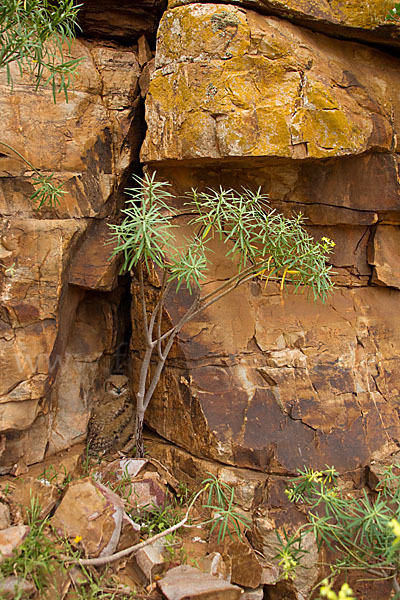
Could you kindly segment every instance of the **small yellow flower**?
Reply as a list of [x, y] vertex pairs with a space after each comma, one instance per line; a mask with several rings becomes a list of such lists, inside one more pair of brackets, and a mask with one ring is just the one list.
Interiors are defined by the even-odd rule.
[[392, 530], [396, 538], [393, 543], [394, 544], [398, 544], [396, 543], [400, 542], [400, 524], [396, 519], [392, 519], [389, 523], [389, 526]]
[[332, 248], [336, 245], [334, 241], [329, 238], [325, 236], [321, 238], [321, 241], [325, 243], [323, 244], [327, 247], [331, 247]]
[[81, 538], [83, 537], [78, 535], [74, 538], [73, 543], [75, 543], [76, 544], [82, 541], [83, 538]]

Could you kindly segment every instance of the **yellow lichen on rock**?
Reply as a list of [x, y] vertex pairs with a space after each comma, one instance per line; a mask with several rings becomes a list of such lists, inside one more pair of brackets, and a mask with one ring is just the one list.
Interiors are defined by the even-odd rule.
[[[340, 30], [343, 35], [357, 39], [365, 40], [369, 37], [371, 39], [380, 39], [385, 43], [393, 43], [398, 46], [400, 35], [400, 27], [396, 24], [388, 22], [386, 18], [389, 12], [394, 7], [394, 0], [372, 0], [363, 3], [358, 0], [230, 0], [230, 4], [248, 8], [265, 13], [272, 10], [274, 14], [279, 14], [285, 18], [290, 17], [315, 27], [321, 30]], [[171, 9], [186, 5], [195, 4], [194, 0], [169, 0], [168, 8]]]
[[400, 67], [394, 59], [389, 69], [379, 51], [352, 43], [334, 40], [315, 34], [274, 17], [268, 17], [228, 5], [192, 4], [167, 11], [160, 24], [156, 67], [146, 102], [148, 131], [142, 150], [142, 160], [146, 162], [200, 158], [225, 158], [243, 156], [265, 157], [322, 158], [362, 153], [371, 149], [392, 150], [399, 119], [399, 102], [393, 91], [400, 87]]

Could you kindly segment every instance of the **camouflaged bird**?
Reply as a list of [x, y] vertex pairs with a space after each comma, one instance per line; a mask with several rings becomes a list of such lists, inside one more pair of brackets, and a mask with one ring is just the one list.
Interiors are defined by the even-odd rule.
[[105, 390], [98, 402], [94, 405], [88, 426], [88, 435], [87, 439], [90, 453], [107, 453], [111, 451], [120, 449], [127, 444], [134, 431], [134, 409], [130, 390], [129, 379], [123, 375], [110, 375], [105, 382]]

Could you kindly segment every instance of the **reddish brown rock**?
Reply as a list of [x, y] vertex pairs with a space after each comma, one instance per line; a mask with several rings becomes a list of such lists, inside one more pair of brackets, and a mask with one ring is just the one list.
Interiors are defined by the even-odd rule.
[[166, 487], [162, 482], [158, 473], [150, 472], [145, 472], [137, 477], [131, 482], [130, 487], [129, 501], [136, 511], [139, 512], [142, 510], [149, 511], [154, 510], [154, 507], [158, 508], [164, 505], [166, 501], [167, 493]]
[[373, 268], [372, 282], [376, 284], [400, 289], [400, 271], [399, 267], [400, 261], [400, 227], [396, 226], [383, 226], [379, 225], [374, 233], [373, 240], [370, 245], [369, 261]]
[[118, 552], [139, 543], [140, 539], [140, 526], [136, 523], [126, 514], [124, 514], [122, 520], [121, 533], [117, 548], [117, 552]]
[[236, 600], [240, 598], [242, 591], [239, 587], [200, 571], [190, 566], [184, 565], [169, 570], [164, 578], [157, 584], [166, 600], [195, 600], [199, 599], [228, 600]]
[[218, 552], [212, 552], [207, 554], [199, 560], [196, 561], [197, 565], [201, 570], [214, 576], [221, 579], [231, 582], [231, 573], [232, 567], [230, 557], [225, 555], [224, 557]]
[[[217, 545], [215, 535], [210, 545], [210, 549], [218, 549], [222, 556], [228, 558], [230, 566], [230, 581], [235, 584], [254, 589], [259, 587], [262, 582], [263, 569], [254, 551], [248, 543], [237, 538], [237, 534], [232, 531], [232, 538], [227, 535], [222, 543]], [[218, 524], [216, 529], [218, 531]]]
[[[114, 45], [96, 45], [77, 41], [73, 44], [72, 56], [83, 57], [68, 104], [60, 93], [54, 105], [50, 89], [40, 87], [38, 92], [15, 72], [14, 94], [10, 91], [5, 72], [0, 75], [0, 104], [4, 128], [3, 140], [22, 153], [33, 164], [45, 173], [55, 172], [54, 181], [64, 184], [64, 194], [57, 209], [42, 208], [39, 214], [29, 198], [33, 191], [30, 167], [9, 149], [0, 148], [0, 211], [3, 217], [0, 239], [1, 331], [0, 367], [3, 374], [0, 389], [0, 419], [6, 447], [0, 460], [0, 473], [9, 472], [15, 465], [30, 464], [42, 459], [47, 447], [51, 453], [84, 439], [91, 402], [111, 368], [111, 356], [119, 341], [117, 329], [109, 320], [119, 321], [118, 308], [121, 292], [116, 292], [111, 299], [98, 299], [82, 327], [82, 314], [89, 303], [78, 286], [87, 289], [110, 290], [114, 288], [119, 265], [108, 261], [108, 251], [103, 247], [104, 230], [100, 236], [92, 220], [116, 212], [116, 189], [137, 148], [140, 135], [131, 128], [137, 112], [132, 106], [139, 95], [140, 67], [133, 49]], [[81, 246], [86, 236], [95, 231], [98, 255], [102, 252], [102, 262], [93, 247]], [[79, 246], [87, 257], [72, 261]], [[71, 262], [73, 266], [71, 277], [73, 286], [68, 285]], [[11, 266], [14, 274], [5, 272]]]
[[13, 552], [25, 539], [30, 531], [30, 527], [23, 525], [17, 525], [12, 527], [7, 528], [0, 531], [0, 563], [6, 558], [12, 556]]
[[151, 544], [148, 545], [136, 552], [132, 560], [134, 567], [138, 574], [142, 582], [146, 586], [154, 580], [156, 575], [159, 575], [167, 569], [166, 554], [165, 541], [160, 539]]
[[[398, 423], [391, 406], [396, 406], [397, 382], [397, 364], [393, 359], [393, 346], [400, 344], [400, 332], [392, 318], [398, 301], [396, 291], [361, 288], [352, 290], [338, 289], [325, 305], [311, 302], [301, 295], [281, 294], [273, 285], [264, 293], [255, 285], [230, 296], [229, 301], [217, 304], [198, 321], [189, 323], [182, 333], [179, 350], [191, 366], [182, 380], [182, 371], [171, 365], [150, 405], [147, 417], [150, 425], [162, 435], [196, 454], [215, 458], [221, 461], [262, 470], [282, 468], [291, 472], [308, 464], [318, 465], [333, 464], [347, 470], [366, 463], [396, 449]], [[168, 307], [173, 322], [179, 306], [171, 303]], [[181, 295], [177, 301], [180, 307], [185, 300]], [[179, 422], [170, 416], [180, 415]]]
[[10, 510], [7, 504], [0, 502], [0, 530], [1, 530], [5, 529], [11, 526], [11, 517]]
[[72, 539], [79, 538], [86, 555], [93, 557], [106, 556], [113, 553], [117, 547], [121, 531], [124, 508], [122, 500], [114, 492], [88, 478], [70, 483], [64, 496], [51, 521], [58, 534]]
[[86, 238], [75, 256], [69, 272], [69, 283], [80, 287], [84, 289], [91, 289], [101, 291], [111, 291], [117, 286], [118, 268], [121, 260], [117, 257], [110, 261], [111, 246], [106, 244], [110, 239], [111, 230], [108, 226], [106, 221], [100, 221], [95, 223], [88, 233]]
[[114, 40], [120, 38], [124, 41], [129, 40], [131, 43], [144, 34], [149, 36], [153, 36], [157, 27], [159, 17], [164, 5], [164, 0], [140, 0], [133, 3], [129, 0], [119, 0], [118, 3], [107, 0], [85, 0], [83, 7], [80, 13], [80, 22], [84, 32], [88, 37], [107, 38]]
[[40, 512], [39, 517], [43, 519], [48, 516], [56, 504], [59, 498], [59, 492], [56, 486], [44, 479], [39, 480], [32, 477], [26, 477], [22, 482], [18, 481], [16, 489], [13, 493], [13, 500], [21, 505], [23, 517], [26, 523], [28, 512], [32, 507], [32, 502], [36, 502], [38, 507], [40, 507]]

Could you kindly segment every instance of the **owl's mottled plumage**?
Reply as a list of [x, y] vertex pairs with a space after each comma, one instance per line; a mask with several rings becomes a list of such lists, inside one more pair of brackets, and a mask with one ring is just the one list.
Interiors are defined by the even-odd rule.
[[133, 434], [134, 428], [134, 412], [132, 399], [130, 391], [129, 380], [125, 375], [110, 375], [105, 382], [105, 390], [97, 403], [94, 405], [88, 427], [88, 440], [90, 451], [98, 453], [104, 453], [123, 448]]

